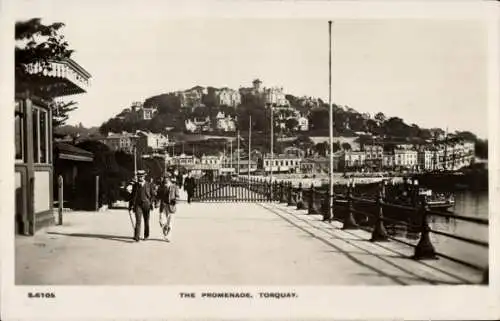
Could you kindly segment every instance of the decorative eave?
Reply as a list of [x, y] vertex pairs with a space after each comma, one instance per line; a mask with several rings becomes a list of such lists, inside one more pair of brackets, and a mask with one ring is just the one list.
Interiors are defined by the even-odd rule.
[[90, 81], [91, 75], [81, 66], [71, 59], [67, 59], [60, 61], [49, 61], [50, 68], [45, 68], [41, 63], [37, 63], [26, 65], [26, 72], [23, 78], [16, 74], [18, 78], [16, 82], [16, 91], [20, 91], [29, 90], [35, 94], [45, 98], [53, 98], [84, 93], [90, 88]]

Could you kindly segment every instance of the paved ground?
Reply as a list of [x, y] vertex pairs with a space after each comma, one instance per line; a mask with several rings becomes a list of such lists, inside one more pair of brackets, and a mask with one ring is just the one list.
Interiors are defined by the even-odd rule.
[[320, 221], [320, 216], [307, 216], [304, 211], [297, 211], [292, 208], [277, 204], [235, 203], [195, 203], [180, 205], [176, 215], [172, 243], [166, 243], [161, 238], [157, 212], [153, 214], [151, 220], [152, 233], [150, 240], [136, 243], [132, 241], [132, 226], [126, 210], [120, 209], [96, 213], [88, 212], [75, 212], [65, 213], [65, 225], [48, 228], [33, 237], [16, 237], [16, 284], [33, 285], [168, 285], [176, 284], [189, 285], [209, 284], [214, 285], [229, 284], [236, 285], [395, 285], [418, 284], [462, 284], [470, 282], [479, 282], [481, 274], [443, 260], [418, 262], [409, 259], [413, 249], [393, 242], [377, 244], [368, 242], [369, 234], [363, 231], [342, 231], [338, 223], [329, 224]]

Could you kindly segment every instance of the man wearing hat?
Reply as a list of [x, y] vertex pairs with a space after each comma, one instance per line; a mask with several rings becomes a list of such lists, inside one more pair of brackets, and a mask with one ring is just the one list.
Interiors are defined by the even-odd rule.
[[145, 181], [145, 171], [140, 169], [137, 173], [137, 181], [133, 186], [130, 200], [129, 205], [129, 213], [132, 209], [135, 213], [135, 222], [134, 238], [137, 243], [140, 240], [141, 224], [142, 219], [144, 219], [144, 241], [149, 237], [149, 225], [150, 211], [153, 205], [152, 200], [154, 192], [149, 182]]
[[[174, 176], [168, 172], [164, 178], [164, 182], [158, 192], [158, 198], [160, 202], [160, 216], [159, 218], [165, 240], [169, 242], [169, 235], [171, 234], [173, 214], [176, 212], [176, 204], [179, 197], [179, 190], [177, 186], [174, 182]], [[166, 215], [166, 221], [164, 225], [161, 220], [162, 215]]]

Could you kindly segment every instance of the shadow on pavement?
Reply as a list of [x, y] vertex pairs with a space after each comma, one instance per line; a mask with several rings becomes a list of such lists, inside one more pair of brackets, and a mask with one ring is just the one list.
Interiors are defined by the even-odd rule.
[[[287, 211], [282, 209], [269, 207], [259, 204], [260, 206], [281, 217], [294, 226], [308, 234], [312, 237], [335, 249], [337, 251], [331, 251], [341, 253], [354, 262], [369, 269], [377, 274], [390, 279], [394, 282], [400, 285], [408, 285], [408, 284], [403, 277], [389, 274], [376, 267], [357, 258], [351, 253], [342, 249], [326, 239], [313, 233], [306, 228], [297, 224], [283, 215], [285, 213], [294, 217], [311, 228], [322, 230], [331, 237], [344, 242], [355, 247], [369, 255], [375, 257], [405, 273], [416, 280], [427, 282], [433, 285], [442, 284], [446, 282], [439, 282], [424, 276], [421, 276], [399, 265], [392, 262], [380, 255], [372, 253], [368, 250], [361, 247], [346, 239], [327, 232], [323, 229], [313, 225], [311, 222]], [[461, 284], [470, 284], [470, 282], [464, 282]], [[455, 276], [455, 279], [461, 279]], [[356, 235], [349, 233], [347, 233], [354, 236]], [[281, 213], [277, 211], [283, 211]], [[401, 256], [403, 259], [405, 256]]]
[[133, 237], [122, 236], [112, 235], [100, 234], [78, 233], [67, 233], [51, 232], [47, 232], [47, 234], [56, 235], [75, 237], [88, 238], [104, 239], [109, 240], [122, 242], [127, 243], [134, 243]]

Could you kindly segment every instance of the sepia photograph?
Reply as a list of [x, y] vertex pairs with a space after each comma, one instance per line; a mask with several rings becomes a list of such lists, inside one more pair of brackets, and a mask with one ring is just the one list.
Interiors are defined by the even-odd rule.
[[[12, 132], [12, 160], [3, 161], [13, 175], [13, 207], [2, 225], [13, 256], [10, 260], [13, 279], [2, 281], [2, 287], [15, 288], [22, 302], [3, 304], [12, 316], [25, 315], [13, 308], [34, 303], [48, 317], [47, 307], [63, 300], [91, 309], [91, 301], [59, 297], [68, 286], [85, 291], [104, 286], [136, 293], [129, 286], [154, 287], [158, 297], [164, 287], [170, 305], [201, 306], [200, 315], [211, 305], [258, 307], [280, 301], [273, 315], [327, 288], [366, 291], [357, 304], [358, 313], [377, 290], [377, 302], [383, 302], [382, 289], [413, 291], [411, 302], [430, 302], [426, 291], [437, 291], [436, 309], [467, 303], [466, 297], [453, 301], [453, 289], [468, 289], [477, 301], [489, 302], [487, 314], [498, 313], [498, 304], [492, 300], [490, 272], [492, 261], [492, 189], [496, 191], [491, 169], [495, 141], [491, 107], [498, 87], [492, 88], [492, 27], [483, 7], [467, 18], [405, 17], [363, 17], [323, 12], [319, 15], [295, 14], [267, 15], [210, 15], [209, 5], [197, 9], [195, 14], [175, 14], [171, 2], [155, 2], [142, 13], [134, 10], [142, 6], [90, 3], [86, 5], [53, 0], [44, 5], [25, 0], [10, 4], [13, 56], [12, 102], [15, 106]], [[323, 309], [338, 298], [324, 294], [318, 305]], [[441, 315], [463, 317], [471, 314], [445, 310]], [[94, 302], [103, 303], [115, 296], [96, 295]], [[64, 316], [72, 316], [70, 307], [65, 305]], [[305, 309], [295, 315], [283, 314], [290, 317], [305, 316]]]

